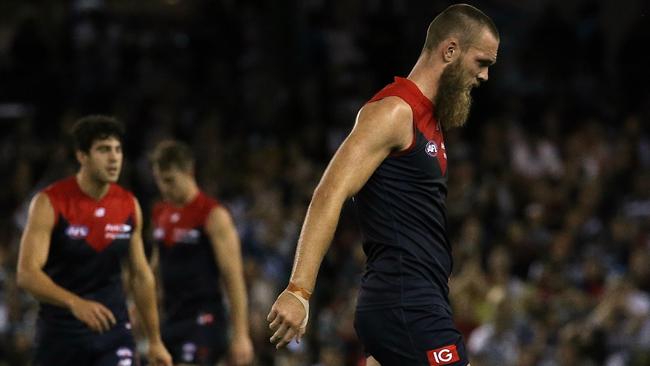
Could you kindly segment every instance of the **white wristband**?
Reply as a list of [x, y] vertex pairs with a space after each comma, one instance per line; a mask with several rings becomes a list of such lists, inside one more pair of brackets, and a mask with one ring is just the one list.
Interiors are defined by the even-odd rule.
[[300, 328], [303, 330], [306, 328], [308, 322], [309, 316], [309, 302], [297, 293], [290, 291], [285, 291], [288, 293], [292, 295], [300, 301], [300, 302], [303, 306], [306, 314], [305, 318], [304, 318]]

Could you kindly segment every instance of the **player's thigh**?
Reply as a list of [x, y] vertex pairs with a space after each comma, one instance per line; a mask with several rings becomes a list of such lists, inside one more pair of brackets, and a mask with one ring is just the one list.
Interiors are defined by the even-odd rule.
[[37, 345], [34, 354], [32, 366], [73, 366], [90, 364], [93, 355], [86, 350], [86, 349], [70, 342], [58, 341], [52, 341], [45, 343], [41, 343]]
[[419, 365], [422, 363], [409, 339], [409, 333], [402, 319], [399, 308], [391, 308], [366, 311], [358, 311], [355, 315], [355, 329], [360, 340], [364, 347], [367, 356], [372, 356], [376, 362], [382, 365]]
[[35, 342], [35, 347], [32, 358], [33, 359], [32, 366], [72, 366], [89, 364], [92, 359], [92, 354], [89, 349], [89, 342], [85, 336], [75, 336], [66, 333], [62, 333], [50, 326], [46, 326], [38, 324]]
[[397, 308], [372, 311], [357, 312], [355, 320], [355, 328], [367, 354], [374, 357], [377, 362], [382, 365], [412, 365], [435, 366], [440, 365], [463, 366], [468, 365], [467, 357], [462, 337], [453, 324], [450, 314], [441, 308], [436, 307], [414, 308]]
[[444, 308], [439, 306], [431, 306], [429, 307], [405, 308], [401, 309], [403, 320], [408, 330], [410, 338], [416, 351], [420, 357], [424, 359], [425, 365], [433, 365], [468, 366], [469, 362], [465, 344], [461, 334], [454, 325], [451, 313]]

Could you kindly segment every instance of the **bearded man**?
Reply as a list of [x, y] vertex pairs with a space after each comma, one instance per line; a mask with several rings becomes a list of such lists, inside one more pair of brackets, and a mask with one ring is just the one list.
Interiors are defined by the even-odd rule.
[[452, 365], [465, 366], [469, 364], [462, 336], [453, 323], [448, 296], [448, 279], [452, 270], [451, 247], [447, 232], [447, 157], [443, 131], [464, 125], [468, 117], [471, 103], [470, 90], [488, 79], [488, 68], [496, 62], [499, 34], [492, 20], [477, 8], [463, 4], [449, 6], [430, 23], [423, 51], [407, 78], [397, 78], [373, 97], [359, 112], [354, 128], [333, 157], [313, 195], [302, 229], [288, 286], [278, 297], [267, 318], [274, 333], [270, 340], [279, 348], [304, 334], [308, 319], [309, 301], [320, 265], [333, 237], [344, 201], [352, 196], [356, 206], [364, 239], [363, 248], [367, 258], [366, 269], [362, 279], [355, 319], [355, 328], [368, 356], [368, 365]]

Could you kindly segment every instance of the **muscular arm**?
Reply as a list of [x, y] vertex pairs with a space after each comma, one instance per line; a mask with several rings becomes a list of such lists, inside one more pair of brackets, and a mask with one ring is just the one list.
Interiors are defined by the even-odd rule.
[[17, 280], [18, 286], [29, 292], [40, 301], [62, 307], [69, 308], [79, 297], [71, 292], [57, 285], [43, 270], [49, 254], [51, 235], [55, 222], [55, 213], [48, 197], [43, 193], [39, 193], [33, 199], [30, 206], [27, 224], [21, 239], [17, 271]]
[[146, 259], [142, 237], [142, 216], [140, 207], [137, 201], [135, 201], [136, 211], [136, 221], [131, 240], [129, 252], [129, 267], [128, 265], [130, 285], [132, 289], [134, 301], [148, 338], [150, 342], [160, 342], [159, 322], [155, 292], [155, 282], [153, 274], [148, 264]]
[[206, 229], [213, 247], [216, 261], [222, 275], [231, 306], [233, 330], [235, 335], [248, 335], [249, 331], [247, 311], [247, 298], [244, 280], [239, 238], [234, 225], [228, 212], [222, 207], [216, 207], [211, 212], [207, 220]]
[[391, 152], [409, 147], [413, 137], [411, 108], [398, 97], [390, 97], [370, 104], [360, 111], [355, 126], [332, 159], [314, 193], [304, 221], [297, 248], [290, 282], [310, 292], [314, 289], [317, 274], [323, 258], [329, 247], [335, 231], [343, 204], [346, 200], [359, 191], [379, 165]]
[[141, 209], [138, 202], [134, 199], [136, 219], [129, 249], [128, 276], [131, 285], [133, 296], [138, 313], [149, 341], [149, 353], [148, 360], [151, 365], [158, 366], [172, 366], [172, 359], [162, 342], [160, 334], [159, 321], [155, 291], [155, 279], [146, 259], [142, 237], [142, 216]]
[[249, 364], [253, 357], [252, 345], [249, 334], [248, 311], [247, 296], [244, 279], [239, 237], [230, 215], [227, 210], [222, 207], [216, 207], [211, 212], [207, 220], [206, 227], [216, 258], [215, 259], [222, 275], [231, 307], [231, 318], [233, 329], [233, 338], [231, 346], [231, 355], [234, 365], [242, 365]]
[[102, 304], [94, 301], [86, 300], [56, 284], [42, 269], [47, 261], [50, 245], [51, 235], [55, 221], [55, 212], [48, 198], [44, 193], [39, 193], [34, 198], [30, 206], [27, 226], [21, 239], [17, 273], [17, 285], [29, 292], [40, 301], [69, 309], [74, 316], [88, 326], [92, 330], [100, 332], [107, 330], [117, 322], [111, 311]]
[[[312, 197], [299, 239], [290, 281], [293, 285], [311, 293], [323, 258], [329, 247], [337, 225], [344, 201], [358, 192], [381, 163], [391, 152], [405, 149], [411, 144], [413, 137], [412, 112], [408, 104], [396, 97], [390, 97], [367, 105], [359, 113], [355, 126], [333, 157]], [[275, 332], [270, 341], [276, 343], [278, 348], [286, 344], [296, 335], [299, 339], [304, 331], [303, 323], [307, 314], [300, 301], [285, 291], [278, 297], [267, 318], [270, 323], [269, 327]]]

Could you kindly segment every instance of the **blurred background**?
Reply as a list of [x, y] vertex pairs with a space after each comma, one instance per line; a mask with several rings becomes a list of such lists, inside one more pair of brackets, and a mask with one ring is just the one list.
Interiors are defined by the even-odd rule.
[[[15, 287], [16, 254], [29, 200], [36, 191], [76, 170], [66, 134], [75, 119], [88, 113], [114, 114], [127, 125], [126, 162], [120, 182], [138, 196], [146, 215], [157, 196], [146, 154], [163, 138], [174, 137], [191, 143], [198, 158], [198, 179], [203, 190], [221, 199], [233, 213], [242, 241], [251, 312], [251, 327], [258, 365], [360, 365], [364, 355], [352, 327], [356, 290], [365, 261], [353, 206], [346, 204], [335, 239], [320, 272], [306, 341], [275, 353], [264, 318], [276, 296], [287, 284], [297, 237], [310, 197], [327, 162], [352, 126], [357, 110], [394, 76], [406, 76], [419, 55], [429, 21], [451, 2], [437, 0], [293, 0], [261, 1], [245, 0], [33, 1], [3, 0], [0, 4], [0, 171], [4, 184], [0, 192], [0, 365], [25, 366], [32, 350], [37, 303]], [[490, 71], [490, 81], [474, 93], [475, 104], [466, 127], [448, 132], [450, 234], [454, 248], [455, 264], [451, 287], [455, 320], [465, 336], [474, 366], [650, 365], [650, 52], [650, 2], [643, 0], [511, 0], [469, 1], [492, 17], [502, 34], [498, 62]]]

